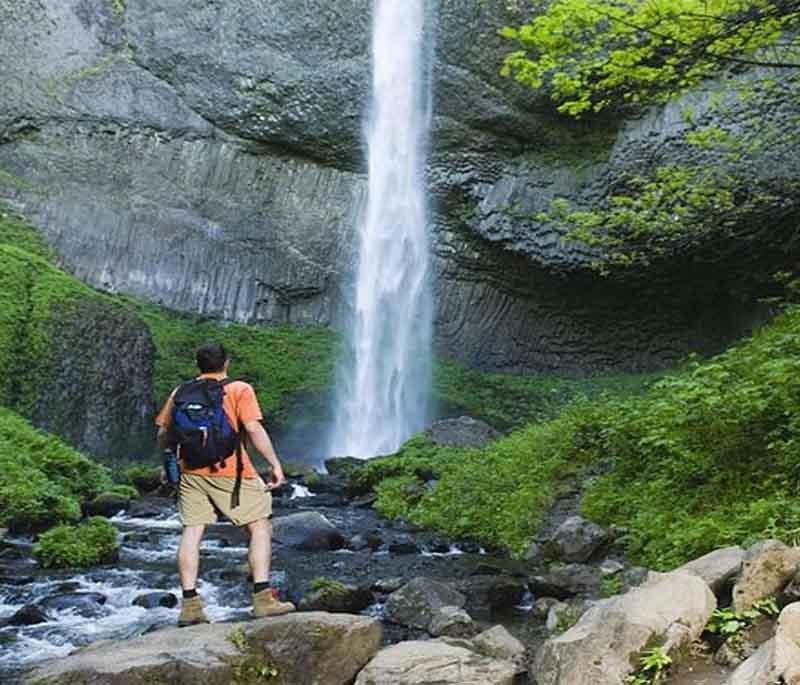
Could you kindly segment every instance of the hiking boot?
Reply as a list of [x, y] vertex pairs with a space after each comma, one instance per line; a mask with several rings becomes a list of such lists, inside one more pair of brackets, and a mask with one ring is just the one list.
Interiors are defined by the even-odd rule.
[[257, 593], [253, 593], [253, 613], [256, 618], [283, 615], [295, 611], [295, 605], [289, 602], [280, 602], [277, 598], [277, 594], [272, 588], [268, 588]]
[[178, 620], [178, 627], [184, 627], [199, 624], [210, 623], [204, 609], [204, 605], [200, 595], [182, 600], [181, 611]]

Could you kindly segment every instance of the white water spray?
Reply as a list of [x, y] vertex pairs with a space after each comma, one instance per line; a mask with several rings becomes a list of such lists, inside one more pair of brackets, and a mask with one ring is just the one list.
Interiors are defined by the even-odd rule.
[[428, 415], [431, 368], [432, 298], [430, 291], [428, 217], [425, 194], [424, 168], [430, 113], [429, 83], [424, 45], [425, 0], [374, 0], [372, 51], [372, 101], [366, 130], [368, 149], [368, 196], [366, 210], [360, 222], [358, 264], [347, 357], [341, 366], [331, 453], [366, 458], [395, 451], [412, 434], [424, 428]]

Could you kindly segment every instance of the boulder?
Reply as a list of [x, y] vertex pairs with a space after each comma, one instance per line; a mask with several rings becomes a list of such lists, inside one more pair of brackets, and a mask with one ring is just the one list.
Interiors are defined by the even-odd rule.
[[373, 584], [372, 589], [376, 592], [384, 594], [390, 594], [398, 590], [405, 585], [406, 581], [403, 577], [393, 577], [391, 578], [379, 579]]
[[6, 624], [13, 626], [26, 626], [44, 623], [48, 621], [48, 616], [42, 608], [33, 604], [29, 604], [19, 609], [7, 620]]
[[556, 530], [552, 537], [545, 545], [547, 555], [566, 562], [577, 563], [583, 563], [589, 561], [610, 539], [609, 533], [598, 525], [579, 516], [569, 516]]
[[743, 563], [741, 573], [733, 589], [733, 606], [738, 611], [748, 610], [756, 601], [764, 598], [779, 595], [796, 574], [800, 560], [800, 548], [790, 547], [777, 540], [767, 540], [756, 544], [747, 550]]
[[727, 681], [725, 685], [772, 685], [777, 682], [786, 685], [800, 685], [800, 603], [794, 603], [784, 608], [779, 617], [775, 636], [760, 647], [753, 655], [740, 665]]
[[445, 685], [513, 685], [518, 667], [511, 661], [483, 656], [465, 647], [448, 643], [442, 640], [403, 642], [381, 650], [359, 674], [354, 685]]
[[156, 518], [166, 514], [174, 510], [175, 506], [175, 502], [173, 498], [148, 496], [131, 502], [127, 512], [130, 517], [135, 518]]
[[516, 665], [518, 674], [528, 670], [526, 648], [519, 640], [509, 633], [505, 627], [498, 625], [492, 628], [482, 632], [471, 640], [473, 650], [485, 656], [511, 661]]
[[414, 538], [409, 535], [401, 535], [389, 543], [388, 548], [390, 553], [399, 555], [416, 554], [420, 552], [420, 549]]
[[668, 652], [674, 648], [687, 646], [699, 637], [716, 606], [716, 598], [703, 580], [693, 574], [674, 572], [667, 574], [651, 574], [646, 584], [623, 595], [597, 602], [566, 632], [545, 642], [536, 655], [534, 670], [539, 685], [619, 685], [634, 669], [638, 655], [648, 646], [657, 641]]
[[173, 593], [167, 592], [152, 592], [140, 595], [133, 600], [132, 604], [146, 609], [153, 609], [161, 607], [168, 608], [172, 608], [176, 607], [178, 603], [178, 599]]
[[105, 492], [98, 495], [90, 501], [83, 505], [83, 512], [85, 516], [102, 516], [110, 518], [122, 511], [126, 510], [130, 504], [131, 499], [114, 493]]
[[740, 571], [745, 558], [745, 550], [737, 545], [713, 551], [682, 566], [676, 570], [695, 574], [702, 578], [709, 586], [717, 597], [723, 595]]
[[273, 519], [273, 536], [276, 542], [298, 549], [316, 551], [341, 549], [346, 542], [336, 527], [324, 516], [316, 512], [301, 512]]
[[453, 606], [445, 606], [437, 609], [434, 613], [428, 629], [431, 635], [438, 637], [440, 636], [455, 637], [471, 637], [478, 631], [477, 627], [468, 613], [459, 607]]
[[444, 606], [465, 607], [466, 597], [449, 585], [433, 579], [419, 577], [414, 579], [390, 595], [386, 602], [385, 613], [387, 620], [410, 627], [428, 630], [437, 610]]
[[75, 593], [56, 594], [39, 601], [38, 606], [47, 613], [55, 611], [66, 611], [70, 610], [86, 618], [95, 618], [104, 615], [106, 612], [104, 608], [107, 599], [104, 595], [94, 592], [73, 592]]
[[266, 666], [274, 668], [278, 674], [268, 680], [276, 685], [311, 683], [317, 685], [348, 685], [377, 652], [382, 639], [380, 624], [374, 619], [362, 616], [336, 615], [312, 612], [267, 618], [243, 623], [222, 623], [167, 629], [129, 640], [98, 642], [68, 657], [48, 662], [26, 677], [28, 685], [50, 685], [63, 682], [75, 684], [110, 685], [157, 682], [161, 685], [195, 685], [199, 683], [262, 682], [261, 670]]
[[334, 581], [324, 583], [318, 588], [303, 597], [298, 607], [302, 611], [324, 611], [332, 613], [348, 613], [355, 614], [365, 609], [373, 603], [374, 599], [372, 592], [367, 588], [363, 588]]
[[500, 435], [492, 426], [483, 421], [466, 416], [438, 421], [428, 429], [427, 434], [433, 443], [437, 445], [457, 447], [472, 447], [481, 449], [485, 447]]
[[488, 612], [510, 608], [519, 604], [526, 592], [526, 585], [523, 580], [504, 575], [480, 575], [467, 578], [460, 582], [456, 588], [467, 597], [465, 607], [468, 612]]
[[601, 573], [599, 569], [591, 566], [580, 564], [569, 564], [565, 565], [553, 565], [545, 574], [529, 577], [529, 586], [534, 596], [541, 596], [554, 597], [558, 599], [565, 599], [580, 595], [595, 595], [599, 593], [601, 582]]

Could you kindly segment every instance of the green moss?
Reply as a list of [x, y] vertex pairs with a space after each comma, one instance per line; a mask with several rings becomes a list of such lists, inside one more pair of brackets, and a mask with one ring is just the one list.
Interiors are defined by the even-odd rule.
[[159, 401], [163, 401], [177, 384], [197, 374], [194, 359], [194, 349], [211, 340], [222, 342], [230, 352], [232, 360], [231, 372], [233, 377], [243, 378], [254, 385], [264, 412], [278, 419], [285, 418], [286, 401], [296, 393], [321, 391], [332, 384], [336, 339], [331, 330], [321, 328], [263, 327], [231, 324], [174, 313], [137, 301], [127, 300], [150, 328], [157, 350], [154, 384], [154, 394]]
[[104, 492], [115, 490], [109, 471], [66, 445], [54, 436], [35, 429], [23, 418], [0, 406], [0, 468], [5, 476], [0, 481], [0, 526], [7, 526], [17, 531], [38, 531], [57, 523], [75, 521], [80, 518], [80, 504]]
[[129, 486], [133, 488], [136, 493], [146, 494], [157, 489], [161, 482], [161, 467], [144, 464], [136, 464], [120, 469], [116, 474], [116, 478], [124, 485], [118, 486], [123, 487]]
[[345, 595], [348, 591], [346, 586], [341, 582], [325, 577], [316, 577], [310, 581], [309, 586], [312, 591], [322, 591], [328, 594], [335, 595]]
[[44, 568], [62, 568], [83, 567], [111, 563], [116, 559], [118, 551], [117, 530], [107, 519], [100, 517], [93, 517], [78, 526], [60, 525], [43, 534], [33, 549], [34, 556]]

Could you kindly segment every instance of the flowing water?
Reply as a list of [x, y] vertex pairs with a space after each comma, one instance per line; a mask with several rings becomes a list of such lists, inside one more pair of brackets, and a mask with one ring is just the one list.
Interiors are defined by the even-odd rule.
[[374, 0], [372, 51], [372, 95], [366, 130], [368, 150], [368, 194], [366, 208], [359, 225], [359, 250], [347, 352], [341, 367], [336, 404], [336, 420], [329, 453], [364, 458], [395, 451], [408, 437], [424, 428], [428, 418], [431, 366], [432, 308], [429, 267], [429, 241], [424, 170], [430, 115], [429, 65], [425, 27], [425, 0]]

